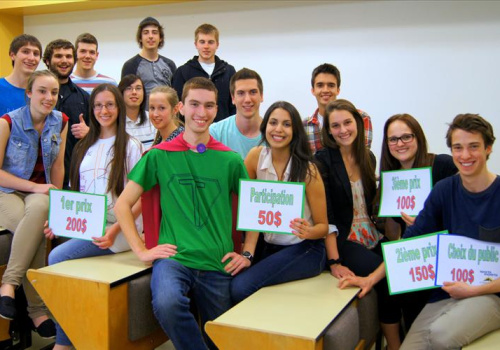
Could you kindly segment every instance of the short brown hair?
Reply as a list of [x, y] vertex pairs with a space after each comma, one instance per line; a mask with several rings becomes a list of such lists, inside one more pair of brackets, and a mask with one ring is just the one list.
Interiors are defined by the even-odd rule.
[[219, 43], [219, 33], [218, 29], [214, 26], [210, 24], [204, 24], [200, 25], [195, 31], [195, 43], [198, 39], [198, 35], [201, 33], [206, 35], [213, 34], [217, 43]]
[[263, 84], [262, 80], [260, 76], [256, 71], [246, 68], [242, 68], [242, 69], [238, 71], [231, 77], [230, 82], [230, 92], [231, 96], [234, 96], [235, 89], [235, 85], [236, 81], [240, 80], [255, 79], [257, 82], [258, 88], [261, 95], [263, 94]]
[[197, 89], [199, 89], [211, 91], [215, 93], [215, 101], [217, 101], [218, 91], [216, 87], [212, 81], [206, 78], [202, 77], [194, 77], [189, 80], [184, 84], [182, 94], [182, 102], [184, 103], [187, 96], [190, 90]]
[[140, 23], [137, 30], [136, 36], [136, 40], [140, 48], [144, 47], [143, 46], [142, 41], [142, 31], [145, 27], [150, 26], [155, 26], [158, 28], [160, 36], [160, 42], [158, 48], [159, 49], [161, 49], [164, 45], [164, 30], [163, 26], [154, 18], [152, 17], [148, 17], [143, 20]]
[[63, 39], [56, 39], [47, 44], [43, 57], [44, 62], [49, 69], [50, 66], [50, 62], [54, 52], [54, 50], [59, 49], [72, 49], [73, 55], [73, 57], [76, 61], [76, 50], [74, 46], [70, 41]]
[[[9, 48], [9, 55], [12, 53], [17, 54], [20, 48], [24, 46], [29, 44], [30, 45], [36, 46], [39, 50], [40, 51], [40, 55], [42, 55], [42, 46], [40, 42], [37, 38], [32, 35], [28, 34], [22, 34], [17, 36], [12, 40], [12, 41]], [[14, 66], [14, 61], [12, 61], [12, 66]]]
[[88, 44], [95, 44], [96, 46], [96, 51], [98, 48], [98, 42], [95, 36], [89, 33], [82, 33], [76, 38], [75, 45], [74, 45], [76, 49], [78, 49], [78, 45], [80, 42]]
[[496, 138], [495, 138], [492, 125], [478, 114], [465, 113], [457, 115], [449, 126], [446, 136], [446, 140], [447, 146], [451, 148], [452, 144], [452, 132], [458, 129], [466, 131], [470, 133], [478, 133], [482, 136], [485, 146], [485, 147], [492, 146]]

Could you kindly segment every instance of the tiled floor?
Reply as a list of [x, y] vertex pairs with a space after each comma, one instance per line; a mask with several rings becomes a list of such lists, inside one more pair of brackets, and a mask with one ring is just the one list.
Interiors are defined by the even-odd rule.
[[[32, 346], [28, 349], [33, 350], [38, 350], [54, 342], [54, 340], [52, 339], [44, 339], [40, 338], [37, 334], [32, 332]], [[167, 341], [167, 342], [161, 345], [160, 347], [156, 348], [156, 350], [175, 350], [175, 349], [171, 341]]]

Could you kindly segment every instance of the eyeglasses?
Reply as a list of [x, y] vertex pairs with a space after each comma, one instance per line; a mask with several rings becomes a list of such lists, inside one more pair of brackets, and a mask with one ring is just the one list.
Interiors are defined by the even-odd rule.
[[394, 137], [388, 137], [387, 139], [388, 143], [392, 145], [396, 145], [400, 139], [404, 144], [411, 142], [414, 139], [415, 135], [415, 134], [411, 133], [413, 134], [403, 134], [402, 136], [398, 137], [392, 136]]
[[96, 111], [101, 111], [104, 107], [109, 111], [115, 110], [117, 106], [116, 105], [115, 103], [108, 103], [104, 104], [98, 104], [94, 105], [93, 109]]
[[135, 90], [136, 92], [140, 92], [144, 89], [143, 88], [142, 86], [131, 87], [133, 86], [129, 86], [124, 89], [126, 90], [124, 91], [131, 92]]

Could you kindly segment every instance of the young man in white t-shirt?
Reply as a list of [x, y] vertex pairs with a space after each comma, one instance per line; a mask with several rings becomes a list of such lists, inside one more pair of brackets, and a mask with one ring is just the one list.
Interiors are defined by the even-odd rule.
[[210, 126], [210, 134], [216, 139], [240, 154], [244, 160], [251, 148], [257, 146], [261, 139], [260, 127], [262, 120], [260, 113], [260, 105], [263, 101], [263, 85], [262, 80], [258, 73], [247, 68], [243, 68], [234, 74], [230, 81], [230, 91], [233, 104], [236, 106], [236, 114], [229, 117]]

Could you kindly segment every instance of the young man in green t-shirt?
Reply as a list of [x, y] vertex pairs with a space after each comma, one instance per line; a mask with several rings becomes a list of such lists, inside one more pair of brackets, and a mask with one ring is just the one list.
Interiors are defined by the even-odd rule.
[[[212, 138], [209, 133], [209, 126], [214, 120], [217, 110], [217, 91], [213, 83], [205, 78], [198, 77], [187, 81], [183, 89], [181, 110], [185, 117], [185, 132], [170, 142], [161, 144], [147, 152], [130, 173], [130, 180], [116, 204], [115, 209], [118, 221], [132, 249], [143, 262], [154, 262], [151, 285], [155, 316], [177, 350], [216, 348], [207, 336], [200, 331], [196, 320], [189, 310], [190, 299], [187, 292], [195, 299], [203, 324], [217, 317], [231, 307], [230, 292], [231, 277], [250, 265], [250, 259], [234, 252], [232, 238], [231, 195], [238, 192], [239, 179], [248, 177], [245, 167], [240, 156]], [[162, 216], [159, 226], [158, 245], [147, 250], [139, 236], [133, 220], [132, 207], [144, 191], [154, 190], [157, 184], [160, 190], [160, 204]]]

